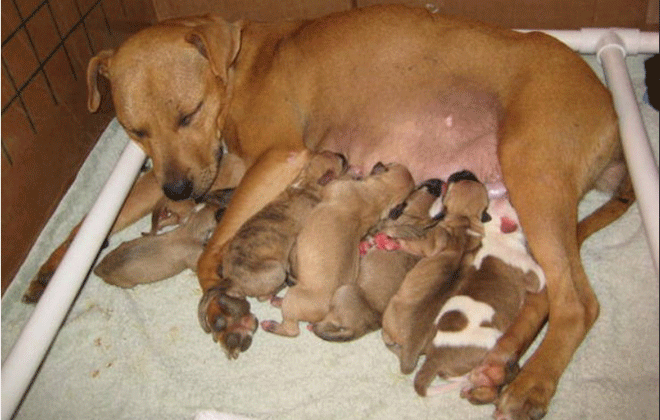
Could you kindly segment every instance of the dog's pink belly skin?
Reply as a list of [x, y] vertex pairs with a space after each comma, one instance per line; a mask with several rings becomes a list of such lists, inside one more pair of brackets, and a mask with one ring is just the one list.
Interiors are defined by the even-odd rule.
[[[344, 125], [326, 128], [317, 148], [330, 150], [345, 154], [351, 165], [366, 173], [379, 161], [384, 163], [397, 162], [406, 165], [418, 183], [430, 178], [445, 179], [454, 172], [466, 169], [471, 171], [483, 182], [489, 185], [490, 196], [496, 196], [504, 193], [501, 171], [497, 155], [498, 104], [482, 93], [453, 92], [449, 101], [444, 98], [431, 105], [411, 104], [409, 110], [386, 107], [375, 107], [371, 113], [369, 109], [364, 109]], [[383, 113], [384, 109], [390, 113]]]

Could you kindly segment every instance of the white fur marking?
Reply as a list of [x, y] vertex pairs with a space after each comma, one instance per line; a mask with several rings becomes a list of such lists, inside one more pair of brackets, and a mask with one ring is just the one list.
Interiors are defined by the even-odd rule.
[[501, 260], [508, 265], [521, 269], [523, 273], [534, 272], [539, 280], [539, 288], [535, 292], [542, 290], [546, 283], [543, 271], [529, 253], [526, 246], [526, 240], [521, 228], [511, 233], [505, 233], [501, 232], [501, 217], [507, 216], [512, 220], [518, 222], [518, 217], [515, 211], [508, 201], [503, 202], [499, 200], [491, 200], [488, 210], [488, 212], [492, 217], [492, 221], [484, 224], [485, 231], [485, 235], [482, 241], [482, 246], [477, 253], [473, 262], [474, 266], [479, 269], [484, 258], [488, 256], [492, 256]]
[[438, 197], [433, 203], [430, 208], [428, 213], [430, 218], [433, 218], [440, 214], [444, 209], [444, 206], [442, 201], [442, 197]]
[[489, 349], [493, 347], [502, 333], [498, 330], [494, 328], [480, 326], [484, 322], [491, 322], [495, 312], [491, 306], [485, 303], [477, 301], [468, 296], [460, 295], [451, 298], [446, 302], [435, 321], [436, 326], [445, 313], [452, 311], [456, 311], [460, 312], [466, 316], [468, 320], [468, 324], [462, 331], [454, 332], [438, 331], [433, 340], [434, 346], [439, 347], [480, 347]]

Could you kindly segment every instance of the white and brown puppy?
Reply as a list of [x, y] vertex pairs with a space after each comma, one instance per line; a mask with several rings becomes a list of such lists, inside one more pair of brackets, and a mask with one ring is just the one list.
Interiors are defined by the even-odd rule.
[[447, 181], [447, 190], [442, 200], [444, 207], [439, 217], [441, 221], [420, 239], [409, 239], [399, 240], [402, 250], [423, 257], [406, 276], [400, 288], [390, 301], [383, 315], [383, 338], [387, 346], [399, 356], [402, 373], [412, 373], [419, 357], [429, 340], [434, 320], [465, 266], [469, 265], [481, 243], [484, 233], [483, 222], [490, 219], [487, 212], [488, 200], [487, 190], [471, 172], [464, 171], [451, 175]]
[[378, 163], [373, 168], [370, 175], [360, 180], [350, 179], [340, 179], [329, 184], [323, 191], [323, 200], [311, 213], [297, 240], [297, 270], [298, 276], [296, 285], [288, 289], [281, 303], [283, 322], [264, 321], [261, 326], [267, 331], [286, 336], [297, 336], [299, 332], [299, 321], [318, 322], [324, 318], [330, 309], [330, 302], [336, 289], [343, 284], [354, 283], [358, 272], [359, 260], [359, 242], [369, 230], [373, 226], [408, 195], [414, 187], [414, 181], [408, 170], [400, 164], [386, 164]]
[[270, 298], [280, 290], [292, 276], [290, 259], [296, 238], [310, 213], [321, 199], [321, 193], [325, 185], [345, 172], [347, 168], [347, 161], [342, 155], [330, 152], [314, 153], [306, 150], [301, 152], [304, 156], [292, 155], [292, 158], [308, 160], [291, 184], [272, 201], [243, 224], [228, 246], [221, 268], [223, 283], [213, 291], [213, 296], [223, 301], [223, 311], [215, 316], [214, 325], [209, 325], [205, 312], [201, 310], [206, 302], [203, 298], [198, 313], [200, 323], [207, 332], [216, 331], [215, 340], [221, 340], [229, 358], [237, 358], [239, 353], [248, 349], [258, 324], [256, 317], [250, 311], [250, 305], [245, 297], [256, 297], [262, 300]]
[[539, 292], [545, 285], [544, 273], [528, 252], [525, 239], [516, 214], [506, 197], [491, 202], [488, 211], [493, 219], [485, 225], [485, 236], [472, 264], [462, 275], [455, 290], [440, 311], [435, 321], [436, 334], [426, 347], [425, 361], [415, 377], [414, 386], [418, 394], [422, 396], [442, 391], [444, 386], [428, 387], [437, 375], [444, 379], [460, 379], [478, 365], [500, 337], [513, 322], [519, 312], [527, 292]]
[[434, 201], [441, 195], [443, 182], [437, 179], [430, 179], [420, 185], [399, 205], [391, 211], [387, 218], [380, 221], [374, 230], [374, 234], [360, 243], [360, 255], [359, 272], [356, 282], [340, 286], [333, 295], [329, 312], [321, 322], [313, 324], [312, 331], [321, 338], [328, 341], [347, 341], [354, 340], [380, 328], [382, 315], [391, 297], [395, 294], [408, 271], [419, 261], [419, 257], [397, 249], [389, 250], [387, 245], [377, 239], [387, 234], [398, 237], [421, 237], [433, 221], [429, 215], [429, 210]]

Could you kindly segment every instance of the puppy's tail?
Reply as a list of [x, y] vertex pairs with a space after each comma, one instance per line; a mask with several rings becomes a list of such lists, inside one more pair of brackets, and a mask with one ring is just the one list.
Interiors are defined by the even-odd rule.
[[578, 223], [577, 230], [577, 234], [578, 246], [580, 247], [585, 240], [594, 233], [604, 228], [616, 220], [626, 212], [631, 205], [635, 202], [636, 198], [629, 173], [626, 170], [621, 182], [615, 190], [610, 200], [597, 209]]

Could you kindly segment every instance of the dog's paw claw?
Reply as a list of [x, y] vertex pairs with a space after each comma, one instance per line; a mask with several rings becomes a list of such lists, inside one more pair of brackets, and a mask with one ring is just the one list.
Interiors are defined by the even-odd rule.
[[499, 420], [540, 420], [546, 415], [548, 404], [554, 392], [554, 388], [551, 382], [547, 381], [543, 382], [538, 382], [535, 375], [528, 374], [517, 377], [501, 394], [496, 404], [495, 418]]
[[33, 304], [37, 303], [44, 292], [48, 284], [54, 273], [55, 272], [41, 270], [30, 283], [27, 290], [22, 297], [22, 301], [27, 304]]

